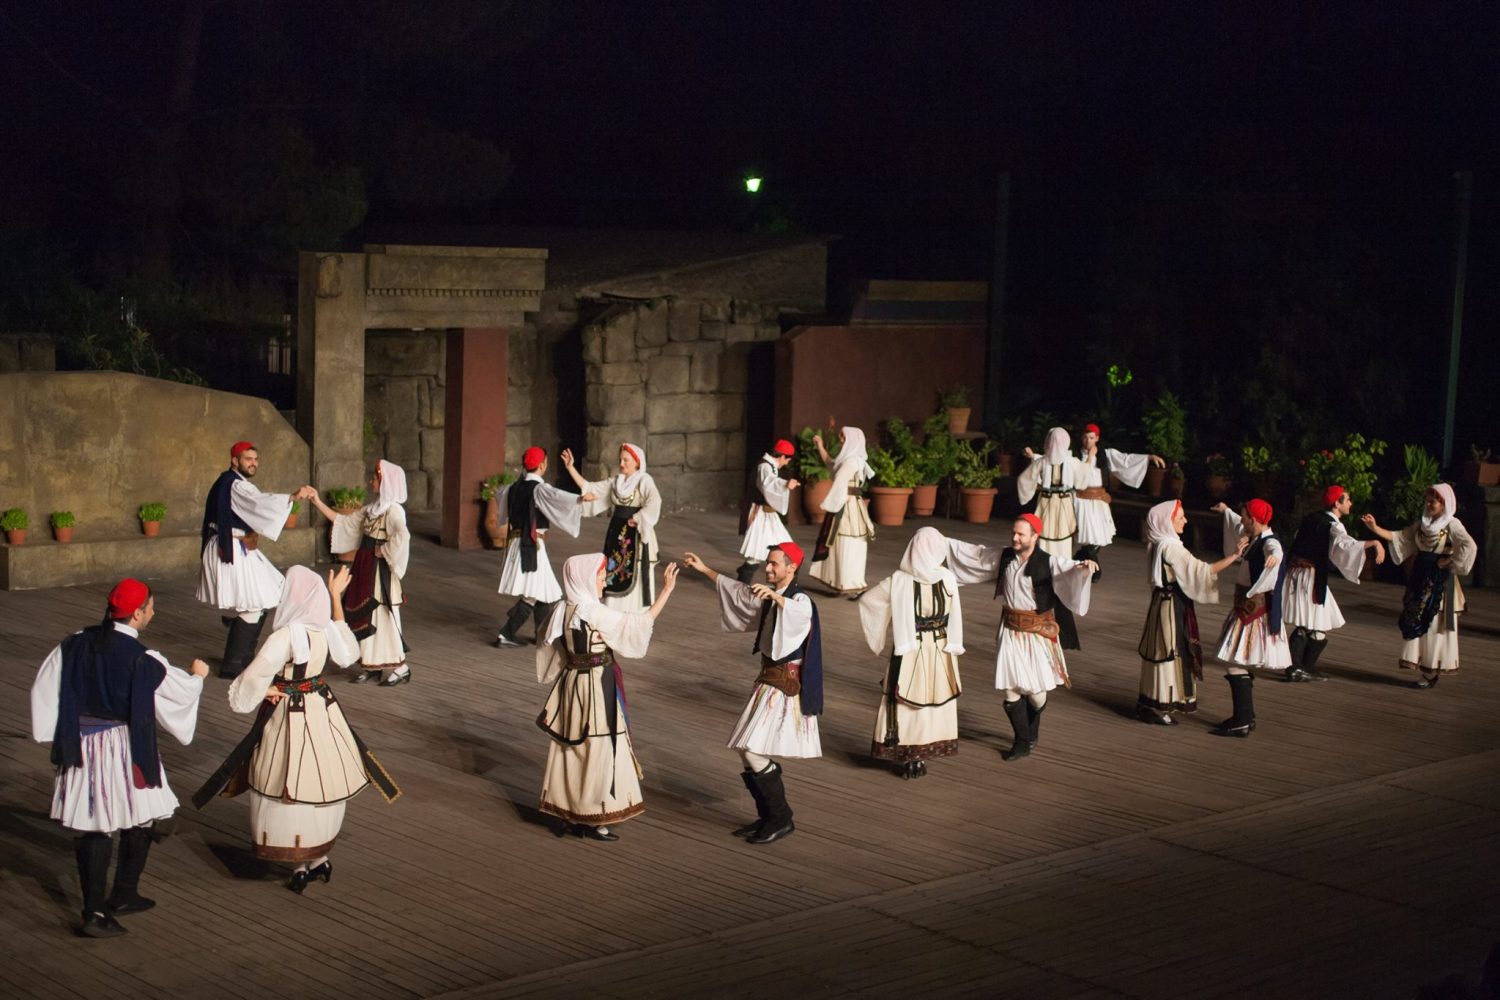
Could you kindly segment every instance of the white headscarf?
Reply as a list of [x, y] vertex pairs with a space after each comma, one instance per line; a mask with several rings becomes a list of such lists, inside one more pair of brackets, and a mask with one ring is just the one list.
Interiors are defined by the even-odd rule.
[[309, 630], [324, 631], [330, 627], [331, 597], [324, 580], [314, 571], [299, 565], [293, 565], [286, 573], [280, 601], [276, 609], [272, 627], [273, 631], [288, 628], [294, 663], [306, 663], [310, 655]]
[[636, 472], [627, 476], [623, 472], [616, 475], [614, 482], [614, 489], [618, 496], [628, 496], [634, 492], [646, 470], [647, 464], [644, 449], [634, 443], [622, 442], [620, 450], [623, 451], [628, 449], [636, 460], [638, 465]]
[[831, 478], [836, 478], [840, 471], [846, 468], [850, 468], [850, 479], [856, 478], [857, 473], [865, 479], [873, 477], [873, 471], [867, 462], [867, 452], [864, 432], [859, 428], [845, 425], [841, 430], [843, 442], [839, 452], [834, 458], [830, 473]]
[[1443, 512], [1435, 519], [1429, 518], [1424, 509], [1420, 522], [1420, 532], [1430, 539], [1435, 539], [1440, 532], [1445, 529], [1456, 513], [1456, 498], [1453, 488], [1449, 484], [1441, 482], [1429, 487], [1429, 491], [1437, 494], [1443, 502]]
[[1058, 465], [1064, 463], [1070, 456], [1070, 437], [1066, 429], [1059, 427], [1053, 427], [1047, 433], [1044, 446], [1045, 461], [1049, 465]]
[[383, 513], [392, 506], [405, 503], [408, 496], [406, 475], [402, 467], [381, 458], [377, 463], [380, 479], [379, 494], [377, 499], [370, 507], [370, 513], [377, 516]]
[[[552, 643], [567, 630], [586, 623], [605, 633], [615, 627], [623, 613], [605, 606], [602, 602], [598, 582], [598, 574], [607, 557], [597, 552], [573, 556], [566, 560], [563, 567], [563, 581], [564, 599], [553, 612], [546, 627], [543, 645]], [[571, 619], [565, 620], [565, 610], [570, 607], [574, 609]]]
[[1181, 500], [1167, 500], [1154, 505], [1148, 512], [1146, 522], [1148, 548], [1150, 564], [1150, 579], [1154, 586], [1166, 586], [1163, 570], [1164, 553], [1167, 547], [1174, 543], [1180, 544], [1180, 539], [1173, 524], [1174, 516], [1181, 505]]
[[958, 584], [955, 574], [946, 564], [949, 546], [947, 539], [935, 528], [923, 527], [914, 534], [902, 558], [899, 571], [892, 576], [891, 595], [891, 613], [894, 653], [904, 655], [917, 647], [917, 637], [915, 627], [915, 583], [934, 585], [941, 583], [946, 595], [948, 622], [945, 651], [955, 654], [964, 653], [962, 619]]

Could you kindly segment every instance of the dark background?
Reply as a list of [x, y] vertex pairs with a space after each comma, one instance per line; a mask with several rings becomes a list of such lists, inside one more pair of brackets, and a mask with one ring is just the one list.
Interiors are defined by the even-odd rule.
[[[1456, 170], [1474, 172], [1458, 442], [1500, 446], [1495, 394], [1500, 226], [1496, 4], [1482, 2], [1331, 4], [650, 2], [274, 2], [0, 3], [0, 185], [0, 329], [46, 329], [60, 336], [63, 364], [190, 370], [221, 386], [245, 382], [247, 352], [285, 327], [298, 249], [354, 247], [371, 227], [477, 224], [765, 230], [838, 234], [831, 277], [989, 278], [999, 173], [1010, 173], [1006, 406], [1018, 414], [1101, 419], [1129, 444], [1143, 404], [1165, 387], [1185, 398], [1196, 454], [1261, 441], [1289, 454], [1330, 445], [1351, 430], [1437, 449], [1453, 283]], [[1116, 363], [1136, 378], [1107, 399], [1103, 372]], [[751, 169], [767, 178], [761, 195], [747, 196], [740, 179]], [[145, 338], [119, 322], [123, 296]]]

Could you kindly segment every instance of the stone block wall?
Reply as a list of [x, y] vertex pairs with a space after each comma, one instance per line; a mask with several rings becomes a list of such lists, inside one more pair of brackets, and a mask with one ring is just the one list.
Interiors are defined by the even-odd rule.
[[[436, 510], [442, 503], [444, 398], [446, 331], [368, 330], [365, 342], [365, 460], [369, 468], [381, 457], [402, 466], [408, 478], [408, 509], [417, 511]], [[323, 489], [350, 484], [319, 483]]]
[[49, 372], [56, 370], [56, 355], [54, 343], [50, 335], [41, 333], [24, 333], [6, 332], [0, 334], [0, 374], [24, 372]]
[[581, 332], [586, 385], [587, 439], [583, 470], [591, 479], [613, 470], [620, 443], [630, 440], [646, 448], [648, 466], [669, 509], [713, 508], [739, 501], [745, 474], [748, 355], [753, 342], [777, 340], [782, 333], [777, 308], [728, 299], [655, 298], [643, 301], [614, 303], [586, 323]]

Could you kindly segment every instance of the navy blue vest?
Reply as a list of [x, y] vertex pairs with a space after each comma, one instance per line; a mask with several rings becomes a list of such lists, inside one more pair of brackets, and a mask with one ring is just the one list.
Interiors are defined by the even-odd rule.
[[1317, 511], [1307, 515], [1300, 524], [1291, 548], [1291, 555], [1312, 563], [1315, 575], [1313, 597], [1314, 603], [1321, 605], [1325, 603], [1329, 576], [1329, 544], [1334, 517], [1329, 511]]
[[[1284, 554], [1279, 564], [1276, 585], [1272, 591], [1264, 595], [1266, 599], [1270, 627], [1274, 633], [1282, 628], [1282, 592], [1289, 561]], [[1259, 578], [1264, 571], [1267, 557], [1265, 541], [1272, 536], [1264, 531], [1248, 548], [1245, 558], [1249, 568], [1252, 586]]]
[[206, 499], [201, 538], [205, 547], [210, 537], [216, 534], [220, 562], [233, 563], [233, 529], [237, 528], [248, 533], [254, 529], [233, 511], [231, 501], [231, 489], [235, 480], [242, 477], [234, 469], [228, 469], [221, 474], [210, 489]]
[[160, 787], [161, 775], [156, 739], [155, 692], [165, 676], [165, 667], [149, 654], [139, 639], [119, 631], [109, 624], [90, 627], [62, 642], [62, 668], [59, 691], [58, 719], [53, 739], [52, 762], [59, 767], [83, 766], [80, 717], [84, 715], [128, 723], [135, 787]]
[[535, 507], [534, 492], [542, 484], [539, 480], [523, 479], [510, 486], [507, 498], [507, 521], [512, 541], [520, 546], [523, 572], [534, 572], [537, 568], [537, 553], [538, 549], [535, 531], [549, 529], [550, 523], [543, 513]]

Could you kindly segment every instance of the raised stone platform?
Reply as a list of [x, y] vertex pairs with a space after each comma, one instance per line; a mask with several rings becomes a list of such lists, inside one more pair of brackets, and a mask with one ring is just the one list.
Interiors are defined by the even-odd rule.
[[[112, 582], [129, 575], [146, 580], [190, 573], [200, 562], [202, 547], [199, 533], [178, 533], [151, 538], [143, 536], [75, 540], [63, 545], [44, 535], [37, 537], [34, 531], [23, 546], [0, 545], [0, 590], [24, 590], [92, 583]], [[277, 542], [262, 540], [263, 549], [274, 564], [280, 567], [314, 562], [319, 552], [326, 549], [326, 532], [315, 530], [311, 525], [302, 524], [283, 533]]]

